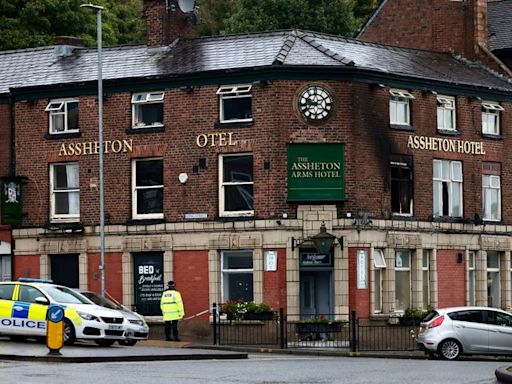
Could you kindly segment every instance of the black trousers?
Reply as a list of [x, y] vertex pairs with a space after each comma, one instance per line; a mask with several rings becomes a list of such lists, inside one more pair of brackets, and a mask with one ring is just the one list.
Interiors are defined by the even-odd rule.
[[178, 324], [179, 320], [172, 320], [170, 321], [165, 321], [164, 329], [165, 333], [166, 340], [172, 340], [171, 337], [171, 331], [172, 329], [173, 338], [174, 340], [179, 341], [178, 328]]

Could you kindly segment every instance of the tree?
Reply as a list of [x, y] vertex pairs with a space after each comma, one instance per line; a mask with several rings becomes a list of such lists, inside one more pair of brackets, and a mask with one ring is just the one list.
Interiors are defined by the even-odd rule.
[[[55, 36], [71, 36], [83, 38], [87, 45], [91, 46], [95, 44], [96, 38], [96, 14], [90, 10], [79, 8], [84, 0], [0, 0], [0, 50], [24, 48], [53, 45]], [[104, 6], [102, 22], [103, 37], [105, 45], [111, 45], [129, 43], [139, 43], [144, 41], [144, 23], [141, 18], [142, 0], [123, 0], [122, 2], [114, 0], [99, 0], [94, 3]]]

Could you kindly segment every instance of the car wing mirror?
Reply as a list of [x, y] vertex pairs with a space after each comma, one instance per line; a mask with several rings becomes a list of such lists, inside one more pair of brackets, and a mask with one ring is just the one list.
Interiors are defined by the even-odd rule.
[[49, 300], [47, 298], [40, 296], [42, 297], [38, 297], [35, 299], [35, 303], [45, 305], [49, 305]]

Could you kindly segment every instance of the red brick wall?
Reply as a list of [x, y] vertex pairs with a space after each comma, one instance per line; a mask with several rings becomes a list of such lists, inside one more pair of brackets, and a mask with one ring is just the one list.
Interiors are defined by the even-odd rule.
[[40, 255], [17, 255], [15, 258], [13, 279], [15, 280], [21, 277], [34, 278], [40, 278]]
[[[483, 139], [481, 135], [481, 102], [475, 98], [457, 97], [457, 126], [460, 133], [455, 139], [482, 142], [487, 153], [483, 156], [406, 148], [409, 135], [441, 137], [436, 128], [436, 95], [413, 90], [412, 115], [415, 132], [389, 129], [389, 89], [356, 83], [330, 82], [337, 104], [333, 118], [320, 127], [306, 125], [294, 114], [293, 101], [297, 91], [307, 82], [297, 81], [275, 81], [266, 86], [253, 85], [254, 125], [250, 127], [214, 129], [218, 116], [217, 86], [205, 86], [190, 92], [179, 89], [166, 90], [164, 114], [165, 133], [126, 134], [125, 130], [131, 125], [130, 93], [115, 94], [105, 100], [104, 140], [133, 139], [133, 153], [105, 154], [105, 210], [106, 224], [124, 224], [131, 219], [131, 157], [164, 156], [164, 213], [166, 221], [182, 221], [187, 212], [206, 212], [210, 221], [218, 216], [218, 158], [221, 153], [252, 152], [254, 157], [254, 215], [259, 218], [274, 218], [286, 212], [291, 219], [296, 215], [295, 205], [286, 202], [287, 159], [285, 146], [290, 142], [345, 142], [346, 202], [338, 204], [340, 217], [349, 212], [369, 212], [372, 218], [389, 218], [391, 213], [389, 182], [389, 154], [414, 155], [414, 216], [419, 220], [430, 221], [432, 216], [432, 163], [434, 158], [462, 160], [464, 176], [464, 218], [472, 218], [475, 212], [481, 212], [481, 161], [501, 162], [503, 170], [511, 169], [512, 158], [502, 156], [512, 138], [505, 134], [502, 140]], [[16, 147], [18, 152], [17, 173], [29, 177], [24, 189], [25, 200], [23, 225], [40, 226], [48, 222], [49, 208], [48, 164], [57, 161], [78, 161], [80, 166], [81, 222], [85, 225], [98, 224], [98, 190], [89, 188], [91, 179], [98, 179], [98, 155], [58, 156], [61, 143], [97, 141], [97, 106], [92, 96], [80, 98], [80, 138], [55, 140], [43, 139], [48, 129], [47, 100], [17, 105]], [[238, 146], [209, 146], [202, 149], [196, 145], [196, 137], [200, 134], [231, 131]], [[502, 198], [505, 203], [512, 199], [512, 174], [502, 173]], [[508, 127], [512, 120], [512, 107], [504, 102], [505, 111], [502, 115], [502, 127]], [[206, 159], [207, 167], [194, 175], [191, 171], [201, 157]], [[505, 221], [512, 221], [512, 206], [503, 203], [503, 217]], [[185, 185], [177, 181], [180, 172], [189, 172], [189, 179]], [[270, 161], [271, 170], [264, 170], [264, 161]]]
[[[174, 251], [173, 256], [173, 278], [176, 284], [177, 289], [181, 293], [185, 308], [185, 317], [190, 316], [203, 311], [209, 308], [209, 287], [208, 264], [208, 250], [201, 250], [199, 251]], [[208, 318], [208, 313], [198, 318], [203, 320]]]
[[264, 302], [272, 307], [273, 310], [278, 311], [281, 307], [286, 310], [286, 272], [287, 268], [286, 261], [286, 249], [278, 249], [278, 259], [277, 261], [278, 271], [268, 271], [264, 272], [263, 281]]
[[[123, 298], [122, 277], [122, 253], [105, 253], [105, 287], [108, 293], [118, 301], [122, 302]], [[88, 268], [87, 272], [88, 280], [88, 289], [101, 294], [101, 276], [99, 268], [100, 264], [100, 253], [92, 253], [88, 255]]]
[[10, 104], [0, 104], [0, 176], [7, 176], [9, 173], [10, 150], [11, 144], [11, 133]]
[[361, 40], [404, 47], [446, 52], [454, 51], [469, 58], [475, 58], [475, 43], [478, 41], [487, 44], [487, 0], [470, 0], [469, 2], [442, 0], [433, 1], [417, 0], [387, 0], [384, 5], [359, 36]]
[[466, 284], [465, 261], [463, 257], [463, 263], [457, 263], [457, 254], [460, 253], [464, 254], [464, 250], [437, 250], [438, 289], [438, 307], [459, 306], [464, 306], [466, 303]]
[[[371, 284], [369, 267], [370, 259], [370, 248], [353, 247], [355, 248], [349, 248], [348, 252], [349, 262], [349, 311], [356, 310], [357, 317], [368, 318], [370, 314], [370, 291]], [[366, 250], [368, 253], [367, 267], [368, 284], [367, 289], [357, 289], [357, 250]]]

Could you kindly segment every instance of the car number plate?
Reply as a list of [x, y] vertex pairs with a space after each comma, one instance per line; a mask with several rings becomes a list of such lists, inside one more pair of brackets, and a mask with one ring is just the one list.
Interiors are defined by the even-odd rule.
[[124, 328], [120, 325], [109, 325], [108, 328], [110, 330], [121, 330]]

